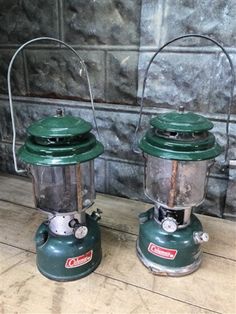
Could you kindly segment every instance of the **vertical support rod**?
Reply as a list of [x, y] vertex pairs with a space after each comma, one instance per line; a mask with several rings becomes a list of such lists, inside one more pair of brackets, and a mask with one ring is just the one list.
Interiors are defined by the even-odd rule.
[[175, 204], [176, 193], [177, 179], [178, 166], [178, 162], [177, 160], [173, 160], [172, 162], [172, 166], [171, 183], [171, 188], [169, 193], [168, 202], [168, 207], [173, 208]]

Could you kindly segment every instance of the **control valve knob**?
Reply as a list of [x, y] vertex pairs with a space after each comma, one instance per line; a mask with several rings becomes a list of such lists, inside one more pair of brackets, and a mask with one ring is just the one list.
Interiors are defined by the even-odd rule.
[[77, 219], [73, 219], [69, 224], [72, 229], [73, 227], [74, 234], [77, 239], [81, 239], [85, 237], [86, 236], [88, 232], [88, 228], [84, 225], [79, 223]]
[[171, 217], [167, 217], [162, 220], [161, 225], [164, 231], [169, 232], [167, 233], [172, 233], [176, 231], [178, 227], [177, 221], [173, 218]]

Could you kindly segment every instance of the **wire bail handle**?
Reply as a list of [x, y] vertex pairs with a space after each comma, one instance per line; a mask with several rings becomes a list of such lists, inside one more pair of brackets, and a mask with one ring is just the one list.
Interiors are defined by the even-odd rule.
[[28, 41], [19, 47], [15, 53], [14, 54], [9, 64], [7, 76], [8, 93], [11, 117], [13, 134], [13, 141], [12, 145], [13, 157], [15, 171], [18, 173], [23, 173], [27, 171], [28, 170], [18, 169], [16, 155], [16, 133], [14, 115], [12, 99], [11, 82], [11, 72], [13, 64], [14, 61], [19, 52], [21, 51], [27, 46], [37, 41], [46, 40], [53, 41], [61, 44], [66, 47], [75, 54], [78, 58], [83, 69], [85, 73], [87, 82], [90, 100], [92, 108], [94, 123], [98, 138], [100, 138], [100, 136], [98, 128], [96, 119], [95, 112], [93, 97], [91, 87], [91, 85], [88, 73], [87, 68], [83, 60], [80, 56], [76, 50], [66, 43], [58, 39], [49, 37], [39, 37]]
[[227, 114], [226, 127], [226, 146], [225, 150], [224, 163], [226, 164], [228, 161], [229, 139], [229, 125], [230, 121], [231, 109], [233, 101], [234, 90], [235, 80], [235, 74], [232, 60], [228, 53], [227, 52], [221, 44], [215, 40], [207, 36], [198, 34], [189, 34], [181, 36], [180, 36], [173, 39], [163, 45], [162, 47], [158, 49], [152, 57], [149, 63], [145, 72], [143, 83], [142, 93], [140, 107], [139, 119], [135, 130], [134, 139], [134, 150], [135, 152], [139, 152], [137, 149], [137, 137], [141, 122], [143, 108], [144, 98], [145, 89], [148, 76], [149, 69], [155, 58], [165, 47], [172, 43], [181, 39], [192, 37], [196, 38], [202, 38], [210, 41], [219, 47], [222, 51], [226, 57], [229, 62], [230, 68], [230, 74], [232, 78], [230, 88], [230, 94], [229, 98]]

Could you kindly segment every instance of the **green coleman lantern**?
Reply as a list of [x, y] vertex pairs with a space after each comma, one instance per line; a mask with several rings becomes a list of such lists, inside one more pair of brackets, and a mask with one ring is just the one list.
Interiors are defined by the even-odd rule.
[[[48, 214], [48, 219], [41, 224], [36, 233], [35, 237], [38, 269], [42, 274], [51, 279], [59, 281], [66, 281], [78, 279], [89, 274], [99, 265], [102, 258], [100, 232], [97, 221], [100, 217], [99, 212], [94, 212], [90, 215], [86, 214], [86, 209], [93, 204], [95, 197], [94, 174], [94, 159], [103, 153], [103, 147], [91, 132], [92, 125], [81, 118], [65, 115], [61, 109], [57, 109], [54, 116], [47, 117], [29, 126], [27, 130], [28, 136], [25, 143], [18, 151], [18, 158], [29, 166], [33, 181], [33, 189], [36, 208]], [[9, 85], [9, 96], [13, 127], [13, 153], [16, 171], [21, 172], [17, 167], [15, 152], [15, 131], [10, 84]], [[10, 71], [16, 54], [27, 44], [41, 39], [35, 39], [20, 47], [13, 57], [9, 67], [8, 76], [10, 83]], [[90, 97], [91, 91], [89, 83]]]
[[[194, 208], [203, 202], [206, 191], [208, 169], [213, 162], [214, 158], [222, 152], [222, 148], [217, 143], [214, 136], [210, 131], [213, 127], [213, 123], [203, 116], [189, 112], [185, 112], [184, 107], [180, 106], [178, 111], [159, 114], [151, 119], [149, 129], [142, 138], [138, 145], [144, 155], [145, 161], [145, 194], [154, 204], [150, 209], [139, 216], [140, 226], [137, 244], [137, 254], [142, 263], [155, 274], [174, 276], [186, 275], [196, 270], [201, 262], [201, 243], [208, 241], [208, 234], [204, 232], [200, 220], [192, 213]], [[144, 78], [139, 122], [135, 132], [136, 136], [141, 123], [141, 119], [145, 87], [149, 69], [155, 57], [168, 43], [155, 53], [148, 65]], [[172, 42], [183, 37], [189, 37], [193, 35], [187, 35], [170, 41]], [[228, 136], [228, 123], [227, 125], [227, 138]], [[230, 72], [233, 73], [233, 67]], [[233, 90], [232, 86], [231, 95]], [[230, 105], [232, 100], [231, 96]]]
[[182, 275], [190, 273], [197, 269], [201, 262], [200, 244], [208, 239], [208, 234], [203, 231], [199, 219], [192, 213], [192, 209], [203, 201], [207, 182], [207, 171], [214, 158], [220, 154], [222, 150], [215, 140], [215, 136], [208, 131], [214, 126], [210, 121], [202, 116], [190, 112], [186, 113], [182, 109], [178, 112], [165, 113], [151, 119], [150, 123], [151, 127], [141, 140], [139, 146], [144, 153], [145, 159], [145, 193], [155, 204], [151, 209], [140, 215], [140, 230], [137, 245], [138, 256], [143, 263], [155, 273], [174, 275]]

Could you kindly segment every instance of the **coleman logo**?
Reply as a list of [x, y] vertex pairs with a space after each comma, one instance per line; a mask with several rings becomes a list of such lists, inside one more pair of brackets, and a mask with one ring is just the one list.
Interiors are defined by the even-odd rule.
[[91, 261], [92, 259], [93, 254], [93, 250], [90, 250], [84, 254], [76, 257], [69, 258], [67, 259], [65, 264], [65, 268], [73, 268], [81, 266]]
[[154, 255], [165, 259], [174, 260], [178, 251], [174, 249], [169, 249], [158, 246], [153, 243], [150, 243], [148, 247], [148, 251], [152, 254]]

